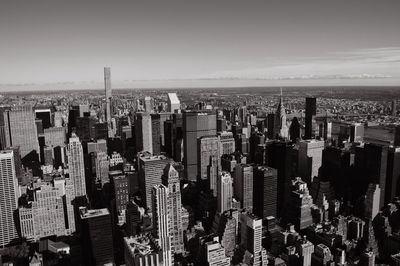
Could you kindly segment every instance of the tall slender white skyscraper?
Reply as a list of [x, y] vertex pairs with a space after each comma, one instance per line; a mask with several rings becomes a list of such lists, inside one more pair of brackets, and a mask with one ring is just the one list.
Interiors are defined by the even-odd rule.
[[69, 172], [69, 176], [73, 183], [75, 192], [75, 197], [86, 196], [85, 172], [84, 163], [83, 153], [83, 149], [80, 141], [74, 132], [69, 140], [69, 143], [67, 147], [68, 165]]
[[172, 257], [170, 235], [169, 230], [168, 207], [168, 188], [161, 184], [153, 187], [152, 192], [152, 208], [153, 232], [154, 236], [158, 239], [163, 255], [163, 265], [168, 266], [172, 266]]
[[13, 150], [5, 151], [0, 151], [0, 247], [9, 244], [13, 240], [18, 237], [14, 219], [14, 212], [17, 208], [18, 198], [17, 192], [18, 188], [17, 180], [15, 171]]
[[164, 170], [164, 174], [162, 178], [162, 182], [168, 189], [168, 211], [171, 241], [171, 249], [173, 253], [182, 253], [184, 250], [183, 229], [182, 220], [182, 208], [180, 187], [179, 174], [170, 162]]
[[111, 102], [112, 98], [111, 79], [111, 68], [109, 67], [105, 67], [104, 70], [105, 93], [106, 99], [106, 119], [108, 127], [108, 137], [114, 137], [114, 136], [111, 119], [112, 118], [111, 113]]
[[218, 175], [218, 191], [217, 195], [218, 207], [217, 211], [221, 214], [227, 210], [231, 209], [232, 205], [233, 188], [233, 184], [231, 176], [228, 172], [224, 171]]

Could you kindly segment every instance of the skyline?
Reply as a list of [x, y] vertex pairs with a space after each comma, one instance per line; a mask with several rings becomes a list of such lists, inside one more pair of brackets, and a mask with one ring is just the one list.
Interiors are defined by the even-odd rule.
[[245, 3], [238, 1], [220, 1], [216, 3], [212, 1], [170, 1], [166, 3], [127, 1], [110, 2], [104, 1], [71, 1], [67, 2], [41, 0], [34, 3], [26, 2], [18, 4], [2, 1], [0, 5], [0, 33], [3, 40], [0, 44], [0, 72], [0, 91], [19, 89], [41, 89], [47, 85], [69, 89], [76, 88], [102, 88], [102, 68], [109, 65], [113, 71], [113, 87], [119, 88], [140, 87], [144, 88], [157, 87], [262, 86], [321, 85], [400, 85], [400, 34], [398, 14], [400, 3], [396, 1], [354, 1], [350, 2], [342, 0], [331, 3], [309, 0], [300, 2], [286, 1], [272, 1]]

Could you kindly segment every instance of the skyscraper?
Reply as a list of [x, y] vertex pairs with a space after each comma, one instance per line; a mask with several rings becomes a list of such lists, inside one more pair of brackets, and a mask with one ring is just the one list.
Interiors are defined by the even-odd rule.
[[292, 190], [291, 194], [290, 203], [288, 206], [288, 210], [284, 211], [286, 221], [291, 223], [295, 226], [297, 230], [301, 230], [310, 226], [313, 222], [311, 211], [311, 207], [313, 206], [313, 199], [309, 192], [307, 185], [300, 177], [298, 177], [292, 181]]
[[169, 230], [170, 228], [169, 224], [168, 211], [168, 188], [161, 184], [153, 187], [152, 190], [152, 209], [153, 233], [156, 239], [157, 238], [163, 254], [163, 265], [168, 266], [172, 266], [172, 258], [171, 247], [170, 234]]
[[78, 137], [73, 133], [69, 141], [67, 148], [68, 165], [69, 175], [70, 179], [72, 180], [74, 185], [75, 197], [86, 196], [85, 170], [84, 163], [83, 153], [83, 149]]
[[152, 151], [153, 155], [159, 155], [161, 152], [161, 127], [160, 114], [151, 114], [151, 129], [152, 147]]
[[253, 207], [253, 166], [245, 164], [239, 164], [235, 167], [234, 190], [234, 194], [236, 199], [240, 201], [242, 208], [247, 210], [252, 211]]
[[152, 102], [152, 98], [150, 96], [146, 96], [144, 100], [144, 108], [145, 112], [149, 114], [150, 113], [153, 111]]
[[150, 114], [142, 113], [136, 113], [134, 122], [135, 126], [136, 148], [136, 152], [146, 151], [152, 154], [153, 152], [153, 146], [152, 125], [152, 120]]
[[378, 213], [380, 208], [380, 189], [378, 184], [369, 184], [366, 196], [366, 208], [365, 212], [366, 216], [365, 218], [369, 220], [373, 220]]
[[197, 139], [203, 136], [211, 136], [216, 135], [216, 113], [208, 113], [192, 111], [188, 111], [183, 113], [183, 128], [184, 150], [184, 157], [185, 175], [188, 180], [192, 181], [196, 181], [197, 177], [198, 169], [198, 156]]
[[139, 168], [138, 172], [139, 176], [139, 183], [140, 189], [142, 193], [142, 196], [145, 202], [145, 206], [151, 213], [152, 207], [151, 201], [152, 189], [153, 187], [162, 183], [162, 177], [165, 168], [168, 163], [172, 162], [172, 160], [162, 155], [158, 156], [143, 156], [139, 157]]
[[0, 151], [0, 247], [9, 244], [13, 240], [17, 238], [18, 236], [15, 224], [14, 216], [14, 212], [17, 208], [18, 200], [18, 187], [14, 163], [14, 158], [13, 151]]
[[254, 168], [254, 180], [253, 186], [254, 190], [253, 199], [253, 210], [254, 214], [263, 219], [265, 219], [270, 216], [277, 217], [277, 187], [278, 183], [277, 170], [273, 168], [263, 166], [259, 166]]
[[308, 97], [306, 98], [305, 117], [305, 134], [304, 139], [308, 140], [309, 139], [313, 138], [313, 121], [314, 117], [316, 114], [316, 98], [312, 97]]
[[386, 183], [386, 178], [388, 157], [389, 147], [382, 145], [370, 143], [366, 143], [363, 147], [357, 147], [356, 150], [355, 161], [354, 165], [357, 173], [357, 178], [360, 182], [357, 184], [359, 191], [360, 196], [365, 193], [369, 184], [371, 183], [375, 184], [379, 184], [380, 192], [380, 208], [383, 207], [385, 201]]
[[274, 129], [273, 128], [274, 134], [273, 138], [274, 137], [284, 138], [284, 139], [288, 138], [288, 129], [286, 119], [286, 113], [284, 105], [283, 107], [282, 93], [282, 89], [281, 92], [280, 97], [277, 109], [275, 114]]
[[42, 121], [43, 129], [46, 129], [51, 127], [51, 110], [48, 108], [44, 109], [40, 108], [36, 109], [35, 110], [35, 115], [36, 119], [40, 119]]
[[290, 139], [293, 143], [294, 142], [298, 139], [300, 139], [300, 125], [297, 117], [293, 117], [293, 118], [290, 125], [289, 130]]
[[262, 219], [257, 218], [257, 217], [250, 213], [245, 212], [239, 214], [240, 228], [240, 245], [242, 249], [250, 253], [253, 257], [253, 265], [260, 266], [262, 261]]
[[31, 211], [32, 226], [21, 227], [21, 234], [27, 238], [32, 238], [37, 241], [42, 238], [54, 235], [61, 236], [65, 235], [66, 231], [64, 215], [64, 210], [63, 201], [58, 188], [56, 188], [49, 186], [43, 186], [34, 192], [34, 200], [30, 208], [21, 208], [19, 211], [19, 215], [21, 222], [28, 216], [29, 210]]
[[218, 135], [220, 143], [220, 156], [224, 155], [225, 154], [231, 154], [235, 152], [235, 140], [232, 132], [222, 131], [223, 132], [219, 132]]
[[360, 123], [355, 123], [350, 126], [350, 142], [362, 142], [364, 139], [364, 125]]
[[37, 129], [35, 124], [35, 120], [33, 112], [32, 107], [28, 105], [22, 106], [17, 106], [4, 110], [3, 108], [3, 113], [5, 137], [5, 144], [1, 145], [4, 147], [19, 146], [22, 159], [33, 151], [40, 152], [38, 138]]
[[299, 252], [300, 260], [300, 265], [307, 266], [311, 266], [311, 257], [313, 252], [314, 254], [314, 245], [304, 237], [302, 239], [298, 240], [296, 247], [298, 254]]
[[387, 169], [386, 183], [385, 188], [386, 186], [385, 197], [385, 205], [391, 202], [395, 196], [399, 195], [400, 193], [399, 183], [400, 177], [400, 148], [398, 147], [390, 147], [388, 152]]
[[293, 176], [293, 149], [291, 143], [286, 141], [274, 141], [270, 142], [267, 142], [266, 152], [267, 162], [267, 166], [277, 169], [278, 178], [277, 191], [278, 198], [277, 199], [277, 203], [278, 217], [279, 217], [287, 202], [290, 196], [291, 180]]
[[108, 127], [108, 137], [112, 138], [114, 135], [112, 127], [111, 118], [112, 117], [111, 112], [112, 88], [111, 90], [111, 68], [109, 67], [105, 67], [104, 70], [104, 79], [105, 87], [106, 107], [106, 119]]
[[217, 199], [218, 203], [217, 208], [218, 213], [222, 214], [224, 212], [230, 209], [231, 209], [232, 205], [233, 187], [232, 189], [233, 182], [231, 176], [228, 172], [224, 171], [218, 175], [218, 188]]
[[114, 256], [112, 232], [112, 227], [110, 213], [107, 208], [101, 209], [89, 210], [85, 207], [80, 207], [79, 210], [82, 227], [82, 235], [83, 249], [86, 265], [102, 265], [114, 263]]
[[182, 217], [182, 208], [180, 187], [179, 174], [170, 162], [165, 168], [162, 180], [163, 185], [167, 187], [169, 192], [168, 195], [168, 207], [169, 227], [169, 231], [171, 238], [171, 251], [174, 253], [182, 253], [184, 250], [183, 234]]
[[207, 241], [202, 244], [202, 247], [204, 251], [204, 258], [201, 258], [204, 265], [215, 266], [229, 266], [230, 264], [231, 259], [227, 256], [225, 254], [225, 248], [220, 245], [218, 237], [214, 237], [211, 241]]
[[220, 147], [219, 138], [216, 136], [204, 136], [199, 138], [198, 138], [197, 142], [198, 148], [197, 146], [198, 156], [197, 155], [198, 163], [198, 179], [201, 180], [206, 180], [208, 176], [207, 175], [207, 168], [210, 164], [210, 158], [214, 156], [217, 160], [219, 169], [221, 169], [220, 165], [221, 163]]
[[180, 102], [179, 98], [178, 98], [176, 93], [168, 93], [168, 112], [173, 113], [174, 113], [179, 110], [180, 110]]
[[319, 170], [322, 164], [322, 153], [325, 144], [324, 141], [312, 140], [303, 140], [299, 142], [298, 161], [298, 174], [306, 181], [307, 181], [310, 185], [314, 177], [318, 176]]

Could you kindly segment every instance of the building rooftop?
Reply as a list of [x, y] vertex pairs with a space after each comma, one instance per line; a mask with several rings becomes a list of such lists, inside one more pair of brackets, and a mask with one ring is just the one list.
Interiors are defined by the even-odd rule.
[[160, 251], [160, 247], [156, 244], [156, 241], [149, 236], [151, 235], [137, 235], [139, 236], [124, 237], [124, 241], [129, 248], [132, 255], [139, 255], [144, 256], [151, 253]]
[[180, 102], [178, 98], [176, 93], [168, 93], [168, 97], [172, 105], [173, 104], [180, 104]]
[[88, 210], [86, 207], [80, 207], [79, 210], [80, 215], [81, 219], [86, 219], [103, 216], [111, 214], [107, 208], [99, 209]]
[[145, 155], [145, 156], [140, 157], [140, 160], [145, 161], [151, 161], [164, 160], [169, 159], [166, 156], [162, 155], [149, 156]]

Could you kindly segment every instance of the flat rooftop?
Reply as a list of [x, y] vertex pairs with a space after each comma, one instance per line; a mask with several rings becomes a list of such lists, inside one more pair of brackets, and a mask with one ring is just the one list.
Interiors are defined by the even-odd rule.
[[108, 209], [106, 208], [101, 209], [97, 209], [89, 210], [85, 208], [80, 208], [79, 211], [81, 219], [87, 219], [102, 216], [109, 215], [110, 213]]

